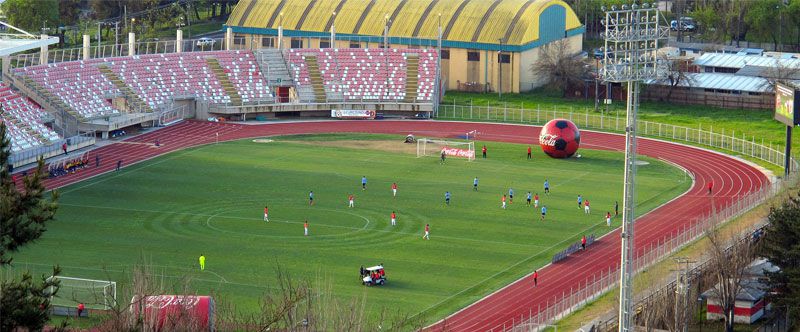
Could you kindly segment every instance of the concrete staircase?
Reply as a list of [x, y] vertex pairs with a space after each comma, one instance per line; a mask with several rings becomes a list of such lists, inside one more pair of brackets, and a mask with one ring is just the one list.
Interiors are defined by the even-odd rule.
[[325, 103], [327, 99], [323, 80], [320, 72], [319, 67], [316, 56], [306, 56], [306, 65], [313, 90], [315, 98], [315, 102], [320, 103]]
[[415, 103], [418, 95], [418, 76], [419, 60], [418, 55], [408, 55], [406, 61], [406, 76], [405, 97], [404, 101], [410, 103]]
[[294, 86], [294, 82], [282, 52], [282, 50], [276, 49], [263, 49], [255, 52], [255, 57], [261, 71], [262, 75], [266, 79], [269, 86]]
[[148, 113], [153, 112], [153, 109], [146, 103], [115, 73], [105, 64], [98, 65], [98, 70], [115, 86], [120, 90], [125, 98], [130, 109], [129, 110], [133, 112], [144, 113]]
[[229, 78], [227, 74], [221, 66], [218, 60], [213, 58], [206, 58], [206, 62], [219, 81], [226, 93], [229, 97], [232, 105], [242, 105], [242, 99], [236, 88]]

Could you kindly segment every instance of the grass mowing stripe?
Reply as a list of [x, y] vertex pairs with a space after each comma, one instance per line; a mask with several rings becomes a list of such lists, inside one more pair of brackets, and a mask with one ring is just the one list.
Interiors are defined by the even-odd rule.
[[[622, 153], [581, 149], [582, 159], [553, 160], [537, 150], [533, 160], [525, 160], [525, 145], [484, 142], [493, 151], [489, 158], [469, 162], [450, 157], [443, 166], [437, 158], [416, 158], [415, 146], [402, 144], [403, 136], [351, 136], [362, 141], [330, 140], [327, 134], [291, 141], [290, 137], [275, 137], [271, 143], [257, 143], [247, 140], [219, 143], [152, 159], [127, 172], [66, 188], [60, 199], [63, 206], [37, 245], [24, 248], [15, 256], [16, 260], [75, 267], [132, 266], [145, 256], [149, 265], [167, 266], [165, 274], [212, 280], [220, 277], [196, 270], [197, 258], [202, 252], [207, 258], [207, 268], [240, 285], [204, 282], [191, 283], [191, 290], [199, 294], [220, 293], [244, 310], [256, 311], [259, 289], [243, 285], [274, 285], [276, 264], [296, 278], [309, 279], [323, 271], [337, 296], [344, 300], [367, 294], [368, 315], [378, 315], [382, 308], [410, 314], [422, 313], [430, 323], [548, 263], [551, 255], [584, 234], [608, 232], [601, 215], [586, 215], [574, 205], [577, 193], [592, 201], [592, 210], [606, 212], [622, 194]], [[690, 183], [677, 184], [684, 175], [661, 161], [643, 158], [651, 164], [639, 167], [639, 197], [653, 207], [683, 192]], [[357, 279], [358, 266], [385, 263], [390, 283], [385, 287], [364, 289]], [[547, 222], [540, 222], [538, 210], [524, 205], [526, 192], [540, 193], [541, 203], [548, 206]], [[65, 269], [66, 277], [104, 278], [102, 271]], [[514, 187], [518, 199], [505, 210], [500, 208], [500, 197]], [[312, 236], [304, 237], [298, 221], [309, 220]], [[547, 197], [540, 189], [545, 178], [549, 179], [554, 192]], [[130, 277], [116, 271], [112, 277], [125, 287]], [[426, 223], [432, 225], [430, 242], [420, 239]], [[269, 205], [272, 222], [266, 223], [261, 219], [264, 205]], [[398, 226], [389, 226], [389, 213], [398, 213]], [[356, 208], [349, 209], [345, 198], [354, 193]], [[480, 177], [480, 191], [472, 191], [472, 178]], [[397, 181], [399, 197], [393, 198], [389, 186]], [[368, 176], [368, 190], [361, 190], [360, 176]], [[308, 206], [308, 191], [315, 191], [315, 206]], [[450, 206], [444, 204], [444, 191], [453, 193]], [[207, 223], [226, 232], [209, 229]]]

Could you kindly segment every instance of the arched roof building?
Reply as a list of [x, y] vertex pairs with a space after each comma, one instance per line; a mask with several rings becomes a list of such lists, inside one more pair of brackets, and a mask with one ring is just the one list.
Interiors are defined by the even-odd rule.
[[[468, 84], [498, 89], [498, 82], [503, 74], [504, 91], [527, 90], [536, 84], [536, 80], [525, 72], [536, 56], [532, 51], [537, 47], [559, 39], [569, 39], [572, 51], [579, 51], [584, 28], [571, 8], [561, 0], [252, 0], [241, 0], [234, 9], [226, 24], [236, 36], [239, 44], [249, 48], [289, 46], [296, 48], [330, 47], [331, 30], [335, 31], [336, 41], [334, 47], [381, 47], [388, 27], [388, 40], [392, 47], [417, 47], [430, 48], [436, 46], [439, 27], [442, 31], [442, 72], [450, 89], [458, 89], [460, 84]], [[279, 26], [285, 40], [277, 41]], [[505, 53], [490, 57], [489, 51]]]

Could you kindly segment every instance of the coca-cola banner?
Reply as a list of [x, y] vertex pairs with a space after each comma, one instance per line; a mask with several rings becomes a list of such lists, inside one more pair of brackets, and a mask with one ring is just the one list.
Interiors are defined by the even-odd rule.
[[445, 155], [450, 156], [468, 158], [474, 158], [475, 154], [475, 152], [474, 151], [456, 148], [445, 147], [441, 150], [444, 151]]
[[156, 296], [147, 296], [140, 300], [138, 297], [134, 297], [131, 302], [131, 309], [138, 314], [143, 314], [143, 322], [149, 327], [156, 331], [183, 330], [187, 328], [197, 331], [215, 331], [214, 320], [214, 301], [212, 297], [206, 296], [180, 295], [158, 295]]

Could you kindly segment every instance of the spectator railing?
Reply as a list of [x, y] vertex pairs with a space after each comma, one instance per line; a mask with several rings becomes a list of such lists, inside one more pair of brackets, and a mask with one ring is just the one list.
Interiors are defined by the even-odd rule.
[[9, 160], [10, 164], [16, 167], [29, 164], [37, 161], [39, 157], [45, 158], [49, 158], [63, 153], [62, 147], [62, 143], [67, 143], [68, 151], [71, 151], [95, 144], [95, 132], [86, 132], [75, 136], [70, 137], [52, 144], [44, 146], [40, 146], [15, 152], [12, 152]]

